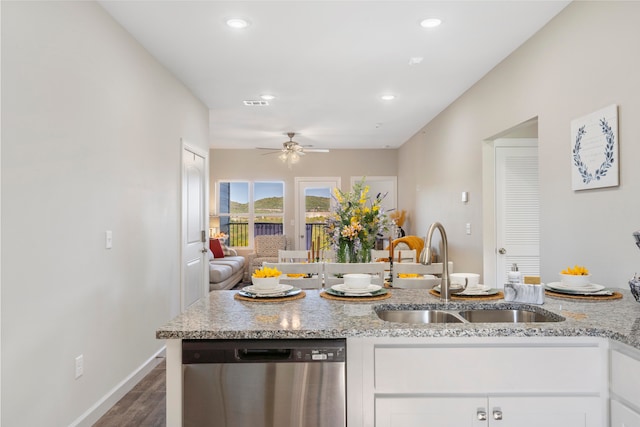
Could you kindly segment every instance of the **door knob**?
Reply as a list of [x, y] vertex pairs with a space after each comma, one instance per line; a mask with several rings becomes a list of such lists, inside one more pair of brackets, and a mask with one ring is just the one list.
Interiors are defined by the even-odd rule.
[[505, 248], [499, 248], [498, 251], [499, 254], [503, 254], [503, 255], [507, 253], [505, 252], [507, 252]]

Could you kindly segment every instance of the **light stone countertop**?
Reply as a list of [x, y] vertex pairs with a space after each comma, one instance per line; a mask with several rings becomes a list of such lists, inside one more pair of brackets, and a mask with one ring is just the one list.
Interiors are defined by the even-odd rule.
[[[319, 290], [305, 290], [306, 296], [301, 299], [285, 302], [259, 302], [234, 300], [235, 291], [213, 291], [205, 298], [195, 303], [185, 312], [158, 329], [155, 336], [159, 339], [255, 339], [310, 338], [384, 337], [460, 337], [587, 336], [608, 338], [640, 349], [640, 305], [627, 289], [614, 289], [623, 294], [623, 299], [606, 301], [582, 301], [545, 297], [545, 303], [541, 306], [530, 304], [508, 303], [503, 300], [483, 302], [453, 302], [443, 307], [438, 298], [429, 294], [427, 290], [391, 289], [392, 297], [386, 300], [370, 302], [349, 302], [329, 300], [321, 297]], [[566, 321], [538, 323], [458, 323], [414, 325], [386, 322], [379, 319], [374, 311], [375, 307], [400, 305], [407, 308], [434, 308], [453, 309], [483, 307], [498, 305], [516, 308], [526, 308], [535, 311], [543, 309], [564, 317]]]

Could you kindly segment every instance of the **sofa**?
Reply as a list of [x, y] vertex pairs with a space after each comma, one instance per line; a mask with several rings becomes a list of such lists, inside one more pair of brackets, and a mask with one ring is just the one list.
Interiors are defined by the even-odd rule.
[[[211, 239], [208, 251], [209, 263], [209, 291], [230, 289], [243, 280], [245, 268], [245, 258], [242, 256], [238, 256], [236, 251], [223, 245], [216, 239]], [[214, 240], [219, 243], [213, 242]]]

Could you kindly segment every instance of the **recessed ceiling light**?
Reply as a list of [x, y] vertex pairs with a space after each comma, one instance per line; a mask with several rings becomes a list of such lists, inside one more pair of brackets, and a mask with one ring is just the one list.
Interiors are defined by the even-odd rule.
[[267, 101], [275, 99], [275, 96], [270, 94], [262, 94], [264, 95], [260, 95], [260, 98]]
[[247, 27], [248, 27], [249, 23], [246, 19], [240, 18], [230, 18], [226, 20], [227, 27], [228, 26], [235, 29], [243, 29]]
[[387, 101], [394, 100], [396, 96], [391, 94], [385, 94], [380, 96], [381, 99]]
[[436, 18], [428, 18], [421, 21], [420, 24], [423, 28], [434, 28], [439, 26], [442, 22], [440, 19]]

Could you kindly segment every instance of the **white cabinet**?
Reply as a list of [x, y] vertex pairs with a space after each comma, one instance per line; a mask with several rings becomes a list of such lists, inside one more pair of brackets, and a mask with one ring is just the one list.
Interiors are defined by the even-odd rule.
[[607, 424], [607, 341], [594, 338], [440, 338], [355, 338], [348, 341], [348, 406], [349, 425], [360, 427], [462, 426], [477, 427], [601, 427]]
[[611, 399], [611, 427], [640, 427], [640, 413], [637, 412], [624, 405], [616, 400]]
[[617, 345], [612, 349], [610, 358], [611, 362], [611, 427], [640, 427], [640, 352], [627, 346]]
[[486, 412], [486, 398], [476, 397], [438, 398], [389, 396], [376, 398], [375, 405], [376, 409], [375, 420], [375, 427], [422, 427], [431, 425], [441, 427], [467, 427], [486, 426], [486, 420], [482, 424], [477, 420], [476, 411], [484, 409]]
[[386, 397], [376, 398], [376, 427], [420, 427], [431, 425], [442, 427], [553, 427], [601, 427], [599, 416], [600, 399], [596, 397], [530, 397], [491, 397], [487, 398], [475, 397]]

